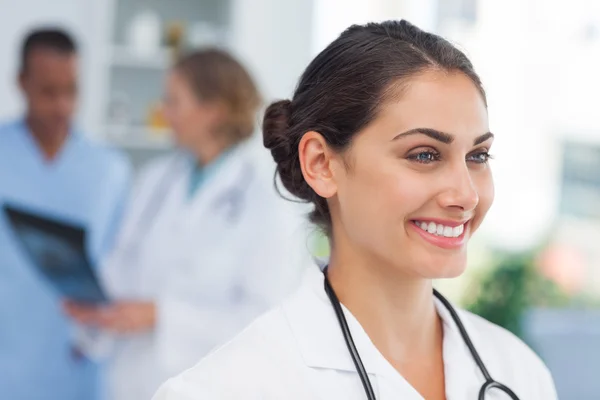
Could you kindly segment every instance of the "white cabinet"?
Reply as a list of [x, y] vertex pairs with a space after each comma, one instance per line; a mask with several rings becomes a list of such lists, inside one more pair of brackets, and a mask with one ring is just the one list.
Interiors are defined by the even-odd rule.
[[[94, 84], [98, 110], [93, 119], [100, 138], [126, 149], [138, 162], [171, 146], [167, 129], [152, 123], [152, 109], [158, 107], [162, 98], [165, 75], [173, 60], [171, 51], [167, 46], [167, 32], [174, 23], [183, 27], [185, 48], [194, 48], [194, 42], [216, 43], [230, 51], [248, 67], [258, 83], [266, 100], [290, 95], [299, 76], [311, 58], [313, 8], [311, 0], [151, 0], [111, 0], [101, 5], [96, 4], [98, 39], [96, 43], [97, 54], [94, 66], [97, 70]], [[161, 43], [152, 51], [151, 43], [141, 43], [136, 50], [132, 27], [138, 17], [151, 12], [160, 20]], [[152, 32], [150, 22], [146, 28]]]
[[170, 135], [160, 112], [165, 77], [176, 56], [175, 48], [185, 51], [190, 48], [210, 44], [227, 47], [231, 2], [224, 0], [112, 0], [99, 7], [97, 13], [102, 16], [98, 48], [102, 48], [98, 74], [101, 85], [98, 89], [98, 107], [97, 130], [101, 139], [127, 150], [137, 164], [157, 153], [171, 148]]
[[81, 48], [81, 101], [78, 113], [78, 122], [85, 132], [98, 139], [111, 142], [133, 153], [149, 152], [153, 153], [170, 145], [165, 129], [148, 129], [149, 111], [162, 99], [164, 75], [171, 63], [170, 53], [161, 42], [155, 52], [136, 52], [130, 42], [130, 29], [136, 17], [149, 10], [158, 14], [161, 27], [158, 37], [164, 38], [167, 25], [180, 21], [185, 27], [186, 37], [208, 37], [206, 27], [216, 27], [227, 49], [231, 50], [250, 70], [258, 83], [266, 101], [290, 96], [299, 76], [312, 57], [314, 0], [57, 0], [49, 1], [41, 0], [0, 0], [0, 57], [10, 63], [0, 63], [0, 117], [9, 117], [21, 112], [21, 100], [15, 83], [19, 49], [24, 34], [29, 28], [42, 25], [63, 26], [74, 34]]

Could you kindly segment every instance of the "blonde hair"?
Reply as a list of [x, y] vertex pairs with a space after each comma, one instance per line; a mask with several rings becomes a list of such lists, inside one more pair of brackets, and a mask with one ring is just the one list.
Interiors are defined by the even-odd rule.
[[262, 101], [260, 94], [252, 78], [248, 72], [233, 56], [222, 50], [212, 48], [193, 52], [181, 58], [174, 66], [174, 71], [179, 72], [187, 81], [195, 94], [200, 101], [215, 102], [220, 102], [227, 108], [228, 114], [226, 121], [220, 130], [229, 135], [231, 140], [235, 143], [239, 142], [251, 136], [254, 131], [257, 111]]

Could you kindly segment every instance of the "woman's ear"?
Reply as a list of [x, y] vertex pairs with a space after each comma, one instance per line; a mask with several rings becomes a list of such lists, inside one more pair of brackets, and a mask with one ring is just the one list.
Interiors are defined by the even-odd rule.
[[333, 196], [337, 193], [337, 186], [332, 169], [332, 158], [335, 154], [329, 147], [322, 135], [314, 131], [308, 131], [302, 138], [299, 144], [299, 158], [302, 171], [305, 180], [318, 195], [324, 198], [329, 198]]

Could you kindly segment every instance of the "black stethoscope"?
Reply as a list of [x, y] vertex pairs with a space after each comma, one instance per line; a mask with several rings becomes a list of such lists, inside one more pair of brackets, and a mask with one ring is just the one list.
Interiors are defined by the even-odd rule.
[[[325, 290], [335, 311], [339, 323], [348, 349], [360, 378], [366, 394], [369, 400], [377, 400], [368, 376], [355, 345], [345, 317], [339, 301], [329, 281], [327, 271], [327, 266], [323, 271], [324, 274]], [[513, 400], [519, 400], [518, 396], [508, 387], [494, 380], [491, 376], [473, 344], [466, 330], [454, 308], [447, 299], [434, 289], [433, 293], [442, 303], [450, 313], [459, 330], [462, 337], [478, 367], [486, 380], [479, 391], [478, 400], [485, 400], [485, 396], [488, 391], [492, 389], [497, 389], [505, 393]]]

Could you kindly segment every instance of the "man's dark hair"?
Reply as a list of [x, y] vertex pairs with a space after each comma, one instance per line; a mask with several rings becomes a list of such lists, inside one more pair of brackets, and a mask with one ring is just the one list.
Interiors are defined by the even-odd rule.
[[77, 52], [77, 46], [73, 38], [66, 31], [56, 28], [46, 28], [33, 30], [25, 37], [21, 53], [21, 71], [26, 71], [28, 58], [31, 53], [36, 50], [41, 49], [54, 51], [66, 55], [72, 54]]

